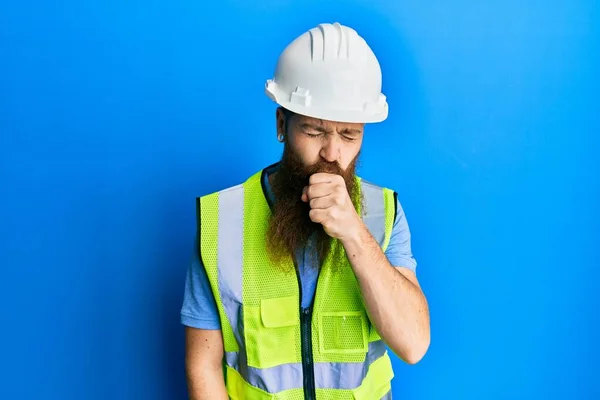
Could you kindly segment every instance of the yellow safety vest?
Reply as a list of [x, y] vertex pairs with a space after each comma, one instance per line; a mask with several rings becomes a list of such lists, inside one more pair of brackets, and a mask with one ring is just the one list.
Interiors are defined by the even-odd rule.
[[[293, 400], [391, 399], [392, 366], [384, 343], [368, 319], [356, 278], [350, 265], [334, 273], [330, 269], [330, 260], [325, 260], [320, 271], [313, 306], [308, 309], [301, 308], [299, 279], [292, 266], [287, 273], [273, 266], [267, 256], [265, 238], [271, 211], [261, 182], [266, 169], [256, 173], [244, 183], [197, 199], [200, 252], [219, 311], [225, 352], [224, 369], [227, 392], [231, 399], [248, 400], [278, 399]], [[373, 185], [357, 177], [358, 186], [364, 200], [364, 207], [360, 212], [367, 227], [383, 249], [388, 246], [396, 211], [395, 192]], [[342, 246], [335, 239], [332, 246]]]

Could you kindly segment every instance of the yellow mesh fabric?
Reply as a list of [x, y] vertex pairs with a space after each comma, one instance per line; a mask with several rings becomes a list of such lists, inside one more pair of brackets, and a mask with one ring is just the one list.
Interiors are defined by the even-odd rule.
[[[384, 243], [381, 249], [385, 252], [389, 244], [393, 228], [395, 212], [395, 203], [394, 193], [391, 189], [383, 188], [382, 193], [384, 197], [385, 215], [385, 234]], [[369, 323], [369, 336], [368, 341], [371, 342], [382, 340], [376, 329], [375, 326]]]
[[395, 206], [394, 192], [390, 189], [384, 188], [383, 191], [384, 197], [385, 213], [386, 217], [385, 222], [385, 236], [384, 243], [382, 247], [383, 251], [385, 251], [389, 244], [392, 230], [394, 222]]
[[[349, 262], [340, 270], [333, 271], [330, 256], [328, 256], [321, 269], [316, 291], [313, 312], [312, 337], [313, 343], [313, 356], [314, 362], [361, 362], [365, 361], [366, 351], [365, 345], [367, 338], [366, 327], [368, 323], [359, 289], [358, 283]], [[344, 330], [343, 337], [336, 335], [342, 326]], [[342, 246], [339, 241], [333, 240], [332, 246]], [[332, 250], [329, 254], [336, 254]]]
[[[283, 364], [301, 362], [301, 340], [298, 308], [300, 304], [298, 283], [291, 259], [286, 268], [279, 268], [272, 265], [266, 253], [265, 238], [271, 213], [261, 187], [261, 173], [257, 173], [244, 184], [243, 287], [242, 293], [244, 333], [248, 365], [257, 368], [268, 368]], [[349, 263], [340, 271], [333, 271], [330, 255], [322, 267], [317, 286], [312, 325], [313, 362], [364, 362], [369, 342], [379, 337], [368, 320], [355, 276]], [[218, 198], [209, 196], [202, 200], [202, 251], [204, 262], [208, 264], [207, 270], [223, 325], [223, 334], [226, 351], [237, 351], [237, 346], [219, 299], [216, 263], [218, 231]], [[230, 372], [227, 381], [233, 376], [234, 382], [226, 382], [231, 394], [235, 392], [238, 399], [254, 399], [304, 400], [302, 388], [271, 394], [253, 388], [237, 373]], [[370, 379], [363, 381], [362, 391], [327, 389], [316, 389], [318, 400], [367, 399], [360, 396], [373, 388], [377, 393], [386, 390], [389, 384], [387, 373], [369, 371]], [[393, 223], [394, 205], [393, 191], [381, 191], [385, 197], [386, 223], [386, 247], [389, 240]], [[331, 246], [342, 246], [335, 239]], [[381, 384], [371, 381], [375, 377]]]
[[303, 389], [292, 389], [284, 391], [283, 391], [276, 394], [274, 398], [276, 400], [304, 400], [304, 394]]
[[201, 225], [200, 229], [201, 237], [201, 254], [203, 263], [216, 301], [221, 323], [221, 327], [224, 344], [224, 350], [227, 352], [238, 352], [238, 345], [233, 334], [232, 328], [226, 315], [223, 307], [218, 286], [218, 267], [217, 263], [218, 245], [218, 230], [219, 198], [219, 193], [214, 193], [200, 198], [201, 206]]
[[275, 398], [273, 394], [267, 392], [251, 385], [245, 381], [238, 371], [228, 366], [226, 368], [226, 387], [228, 396], [233, 400], [272, 400]]
[[304, 400], [304, 394], [303, 389], [293, 389], [284, 391], [274, 394], [266, 392], [249, 384], [243, 378], [237, 371], [231, 368], [227, 367], [227, 375], [226, 384], [228, 395], [232, 400]]
[[358, 189], [355, 194], [355, 196], [352, 200], [355, 205], [356, 210], [359, 216], [363, 217], [362, 212], [364, 211], [362, 205], [363, 207], [363, 203], [362, 190], [360, 190], [362, 182], [362, 180], [360, 177], [356, 176], [355, 178], [356, 186]]
[[[322, 267], [317, 286], [314, 311], [316, 318], [313, 318], [312, 336], [313, 342], [313, 354], [314, 362], [360, 362], [364, 361], [368, 348], [365, 344], [381, 339], [375, 328], [368, 319], [357, 280], [348, 261], [347, 266], [340, 271], [332, 272], [329, 257]], [[383, 250], [388, 247], [394, 220], [394, 195], [392, 190], [382, 188], [386, 215], [385, 226], [385, 237]], [[332, 246], [342, 246], [336, 239]], [[326, 318], [322, 315], [332, 315]], [[360, 318], [355, 314], [361, 314]], [[357, 182], [361, 182], [360, 177]]]
[[[364, 326], [367, 326], [367, 320], [357, 280], [347, 259], [346, 266], [335, 271], [332, 268], [331, 255], [337, 252], [331, 250], [321, 269], [317, 285], [313, 310], [312, 338], [313, 346], [313, 359], [315, 363], [322, 362], [364, 362], [366, 354], [365, 343], [367, 339]], [[332, 240], [332, 248], [338, 248], [343, 245], [337, 240]], [[358, 178], [358, 196], [362, 196], [360, 182], [362, 181]], [[339, 335], [341, 327], [345, 328], [343, 336]], [[358, 213], [362, 211], [359, 206]]]
[[344, 353], [361, 352], [366, 352], [368, 349], [365, 333], [357, 335], [356, 332], [365, 332], [366, 328], [366, 319], [364, 313], [358, 312], [354, 313], [348, 312], [330, 313], [322, 312], [319, 316], [319, 323], [321, 327], [322, 333], [320, 344], [320, 351], [323, 353], [333, 353], [340, 352]]
[[[244, 232], [243, 255], [243, 313], [248, 365], [257, 368], [267, 368], [287, 363], [301, 363], [301, 345], [299, 311], [300, 304], [298, 283], [292, 264], [288, 265], [287, 272], [272, 265], [267, 255], [265, 239], [270, 215], [270, 210], [263, 193], [260, 181], [261, 173], [257, 173], [245, 183], [244, 198]], [[264, 311], [269, 315], [268, 328], [261, 317], [261, 306], [270, 308]], [[289, 307], [294, 307], [295, 318], [291, 321]], [[269, 302], [260, 302], [265, 299], [274, 299]]]
[[[318, 400], [355, 400], [352, 390], [330, 389], [316, 389], [316, 396]], [[370, 399], [375, 400], [375, 398]]]
[[356, 400], [379, 399], [389, 392], [390, 388], [390, 383], [394, 375], [390, 359], [387, 353], [375, 361], [371, 364], [365, 378], [360, 386], [353, 391], [354, 397]]
[[[352, 390], [328, 389], [316, 389], [316, 395], [318, 400], [378, 400], [380, 399], [391, 390], [391, 383], [388, 383], [377, 393], [385, 391], [382, 395], [378, 397], [374, 394], [367, 395], [366, 397], [357, 396]], [[279, 397], [274, 397], [277, 399]]]
[[394, 376], [389, 356], [386, 354], [371, 364], [366, 376], [360, 386], [353, 390], [327, 389], [316, 389], [316, 396], [318, 400], [373, 400], [380, 399], [391, 390], [391, 381]]

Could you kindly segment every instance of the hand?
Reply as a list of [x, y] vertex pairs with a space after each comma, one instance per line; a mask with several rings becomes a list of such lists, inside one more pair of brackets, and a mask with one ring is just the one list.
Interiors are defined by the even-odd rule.
[[313, 222], [322, 224], [326, 233], [332, 237], [341, 240], [355, 236], [358, 232], [362, 222], [355, 209], [348, 192], [343, 177], [337, 174], [319, 173], [315, 173], [309, 179], [309, 185], [304, 187], [301, 198], [303, 202], [309, 202], [311, 210], [310, 209], [309, 216]]

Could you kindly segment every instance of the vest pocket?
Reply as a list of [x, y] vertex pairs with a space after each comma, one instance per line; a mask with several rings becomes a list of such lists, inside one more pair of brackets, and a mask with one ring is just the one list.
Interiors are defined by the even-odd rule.
[[261, 320], [265, 328], [276, 328], [293, 326], [299, 323], [298, 308], [298, 301], [296, 297], [292, 296], [290, 297], [267, 299], [262, 299], [260, 308], [261, 316]]
[[355, 400], [363, 400], [380, 399], [391, 390], [391, 381], [394, 376], [390, 358], [386, 352], [383, 356], [376, 360], [370, 366], [366, 376], [360, 386], [352, 391]]
[[299, 346], [300, 342], [300, 332], [298, 308], [300, 303], [296, 296], [268, 299], [261, 299], [259, 307], [244, 306], [244, 329], [247, 357], [249, 366], [260, 368], [268, 368], [283, 364], [299, 362], [300, 358]]
[[347, 312], [321, 312], [319, 315], [319, 349], [321, 353], [336, 353], [340, 354], [365, 353], [368, 351], [368, 335], [367, 318], [364, 312], [356, 311], [349, 311]]

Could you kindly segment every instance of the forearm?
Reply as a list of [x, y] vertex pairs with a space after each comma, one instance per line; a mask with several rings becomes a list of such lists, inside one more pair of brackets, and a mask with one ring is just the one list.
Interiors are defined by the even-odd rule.
[[363, 224], [355, 236], [342, 241], [347, 254], [359, 284], [369, 318], [376, 328], [382, 338], [397, 355], [407, 362], [412, 364], [417, 362], [423, 357], [429, 345], [430, 337], [428, 306], [425, 297], [417, 283], [413, 283], [390, 264], [379, 245], [371, 235], [367, 228]]
[[211, 400], [215, 399], [220, 400], [227, 400], [228, 398], [225, 387], [223, 373], [223, 369], [215, 366], [196, 366], [187, 364], [186, 367], [186, 373], [189, 397], [190, 400]]

